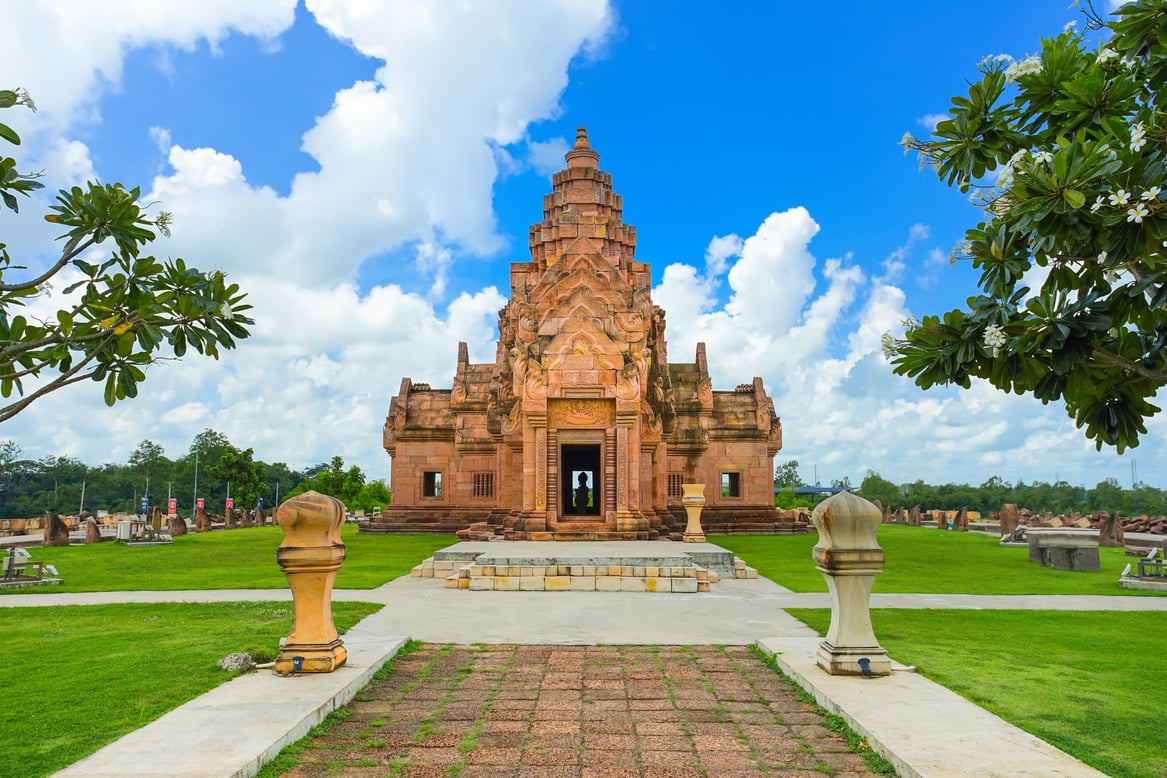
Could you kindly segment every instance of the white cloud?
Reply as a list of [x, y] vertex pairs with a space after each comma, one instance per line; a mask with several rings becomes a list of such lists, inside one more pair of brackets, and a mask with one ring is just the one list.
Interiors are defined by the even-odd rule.
[[[154, 439], [178, 457], [201, 428], [215, 428], [262, 459], [308, 465], [337, 453], [364, 466], [374, 478], [389, 475], [378, 433], [399, 375], [448, 386], [455, 368], [458, 340], [468, 341], [474, 360], [493, 360], [496, 312], [506, 301], [493, 286], [443, 302], [451, 269], [461, 253], [491, 254], [506, 247], [493, 214], [492, 193], [502, 165], [513, 172], [519, 164], [509, 147], [526, 145], [524, 163], [544, 172], [567, 148], [563, 138], [530, 142], [529, 125], [556, 116], [571, 61], [596, 51], [614, 23], [611, 10], [602, 0], [516, 3], [324, 2], [311, 0], [307, 8], [333, 36], [384, 62], [373, 79], [337, 91], [331, 107], [302, 138], [316, 166], [295, 176], [288, 196], [249, 183], [244, 167], [230, 149], [173, 145], [167, 127], [148, 130], [169, 161], [143, 200], [161, 202], [174, 216], [173, 237], [155, 245], [162, 255], [188, 257], [203, 269], [222, 268], [248, 292], [256, 323], [252, 335], [220, 361], [192, 358], [153, 367], [139, 399], [106, 410], [94, 386], [71, 387], [46, 398], [4, 426], [4, 436], [18, 439], [29, 453], [35, 447], [92, 461], [123, 461], [142, 438]], [[123, 14], [86, 3], [22, 3], [4, 18], [13, 44], [0, 53], [5, 72], [33, 93], [42, 109], [37, 132], [61, 138], [40, 144], [52, 150], [55, 180], [71, 180], [94, 173], [85, 145], [67, 139], [68, 128], [78, 121], [99, 121], [102, 91], [117, 88], [126, 53], [135, 47], [191, 48], [202, 42], [213, 46], [232, 31], [273, 42], [293, 22], [294, 0], [241, 3], [225, 0], [179, 5], [127, 0]], [[413, 256], [414, 265], [373, 274], [382, 278], [423, 274], [428, 280], [429, 298], [388, 283], [362, 291], [353, 282], [362, 263], [390, 264]]]
[[937, 125], [942, 121], [953, 118], [946, 113], [937, 113], [935, 114], [928, 114], [917, 119], [917, 124], [928, 129], [930, 133], [934, 133]]

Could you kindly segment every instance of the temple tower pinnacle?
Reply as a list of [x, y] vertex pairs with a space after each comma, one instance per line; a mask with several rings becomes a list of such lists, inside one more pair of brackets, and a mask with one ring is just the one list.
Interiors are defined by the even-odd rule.
[[636, 228], [622, 222], [622, 197], [613, 192], [610, 174], [598, 169], [599, 154], [591, 148], [585, 127], [579, 127], [574, 145], [565, 155], [568, 168], [553, 175], [553, 192], [543, 198], [543, 221], [530, 227], [529, 242], [532, 261], [545, 268], [555, 263], [567, 247], [581, 237], [589, 239], [606, 259], [625, 270], [633, 260], [636, 242]]

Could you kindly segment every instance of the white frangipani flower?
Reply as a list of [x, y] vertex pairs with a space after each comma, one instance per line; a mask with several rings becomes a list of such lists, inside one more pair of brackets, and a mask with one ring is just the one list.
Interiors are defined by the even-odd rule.
[[1149, 212], [1146, 206], [1139, 202], [1135, 207], [1128, 209], [1127, 214], [1127, 222], [1142, 223], [1143, 219]]
[[1141, 195], [1141, 199], [1147, 201], [1152, 201], [1157, 200], [1162, 191], [1161, 186], [1155, 185], [1145, 190]]
[[1111, 205], [1117, 205], [1119, 206], [1126, 205], [1129, 201], [1130, 194], [1124, 189], [1120, 189], [1109, 195], [1108, 200]]
[[994, 324], [989, 324], [985, 329], [983, 335], [983, 344], [991, 350], [993, 358], [999, 357], [1000, 349], [1006, 344], [1006, 337], [1002, 328], [998, 325]]

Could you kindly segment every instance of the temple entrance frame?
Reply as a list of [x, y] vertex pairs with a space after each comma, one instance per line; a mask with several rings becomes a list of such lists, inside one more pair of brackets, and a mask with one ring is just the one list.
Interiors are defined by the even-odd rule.
[[599, 516], [603, 498], [605, 480], [602, 475], [601, 443], [591, 444], [561, 444], [560, 459], [560, 486], [562, 510], [561, 515], [568, 520], [576, 517]]

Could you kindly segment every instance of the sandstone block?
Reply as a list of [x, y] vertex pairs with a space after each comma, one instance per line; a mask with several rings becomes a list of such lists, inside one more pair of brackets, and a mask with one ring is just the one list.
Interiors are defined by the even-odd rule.
[[566, 591], [570, 590], [570, 586], [571, 576], [548, 576], [544, 578], [545, 591]]
[[532, 575], [530, 576], [521, 576], [519, 579], [519, 589], [525, 591], [541, 591], [545, 590], [545, 577]]
[[607, 571], [607, 576], [622, 576], [622, 569], [620, 565], [609, 565]]
[[672, 591], [678, 593], [696, 593], [698, 590], [698, 580], [694, 577], [686, 577], [684, 578], [674, 578], [672, 582]]
[[642, 566], [635, 566], [633, 569], [633, 576], [643, 578], [646, 576], [646, 567]]
[[459, 578], [457, 582], [459, 589], [468, 589], [471, 578], [470, 580], [467, 576], [467, 578]]
[[597, 570], [596, 566], [592, 565], [584, 565], [582, 569], [582, 573], [580, 575], [587, 577], [593, 577], [597, 575]]
[[458, 589], [458, 579], [455, 577], [447, 577], [445, 580], [445, 588], [452, 589]]
[[487, 576], [493, 576], [496, 574], [495, 570], [495, 566], [491, 565], [482, 565], [482, 575]]
[[489, 577], [473, 577], [468, 580], [468, 589], [474, 591], [488, 591], [496, 588], [496, 579]]
[[470, 565], [470, 577], [481, 577], [487, 575], [483, 566], [479, 565]]
[[654, 578], [661, 576], [660, 567], [647, 566], [643, 569], [645, 569], [645, 576]]
[[618, 576], [605, 576], [596, 578], [596, 591], [621, 591], [621, 578]]
[[710, 585], [708, 581], [698, 581], [698, 587], [697, 589], [698, 593], [709, 592], [710, 590]]
[[669, 579], [663, 579], [653, 576], [645, 576], [643, 579], [645, 590], [649, 592], [656, 592], [660, 591], [664, 592], [671, 591], [671, 584], [668, 583]]
[[516, 576], [496, 576], [494, 579], [494, 589], [500, 591], [518, 591], [520, 588], [520, 578]]
[[631, 577], [635, 575], [633, 566], [622, 566], [619, 574], [623, 577]]
[[573, 576], [569, 578], [569, 590], [574, 591], [596, 591], [597, 587], [597, 578], [593, 576]]
[[622, 576], [620, 579], [620, 591], [642, 592], [646, 590], [644, 578], [639, 578], [632, 576]]

